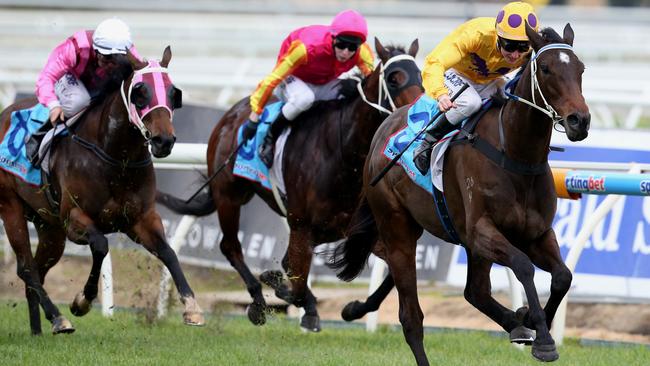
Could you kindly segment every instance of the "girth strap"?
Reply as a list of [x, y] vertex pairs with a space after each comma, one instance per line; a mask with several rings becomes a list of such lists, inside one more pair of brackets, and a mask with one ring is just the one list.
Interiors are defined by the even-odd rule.
[[436, 211], [441, 222], [445, 230], [451, 239], [452, 243], [465, 246], [460, 239], [451, 219], [443, 192], [439, 191], [433, 184], [433, 195], [435, 203]]

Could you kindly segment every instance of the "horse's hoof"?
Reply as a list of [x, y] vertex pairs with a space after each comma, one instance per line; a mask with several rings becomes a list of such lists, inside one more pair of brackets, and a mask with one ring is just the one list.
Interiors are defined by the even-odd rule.
[[83, 292], [79, 292], [75, 297], [73, 301], [70, 306], [70, 310], [73, 315], [78, 316], [83, 316], [87, 314], [90, 310], [93, 304], [87, 300], [84, 295]]
[[283, 275], [282, 271], [276, 270], [268, 270], [260, 274], [259, 278], [261, 282], [272, 288], [276, 290], [282, 285]]
[[52, 334], [69, 333], [73, 333], [75, 330], [71, 323], [68, 319], [63, 316], [59, 316], [55, 318], [54, 318], [52, 322]]
[[300, 327], [304, 330], [310, 332], [321, 332], [320, 319], [318, 315], [304, 315], [301, 320]]
[[249, 320], [255, 325], [260, 326], [266, 324], [265, 308], [267, 308], [262, 304], [257, 303], [253, 302], [247, 306], [247, 315]]
[[535, 335], [534, 331], [530, 329], [523, 326], [518, 326], [511, 331], [509, 335], [511, 343], [515, 343], [527, 345], [531, 345], [533, 343]]
[[360, 313], [359, 308], [363, 303], [359, 301], [355, 300], [355, 301], [350, 302], [345, 306], [341, 312], [341, 316], [344, 320], [349, 322], [354, 320], [359, 319], [365, 315], [365, 313], [361, 314]]
[[184, 324], [192, 326], [204, 326], [205, 324], [205, 320], [202, 312], [184, 312], [183, 314], [183, 318]]
[[554, 342], [549, 344], [536, 344], [534, 341], [533, 343], [531, 352], [533, 357], [540, 361], [547, 362], [551, 362], [556, 360], [560, 357], [556, 349]]

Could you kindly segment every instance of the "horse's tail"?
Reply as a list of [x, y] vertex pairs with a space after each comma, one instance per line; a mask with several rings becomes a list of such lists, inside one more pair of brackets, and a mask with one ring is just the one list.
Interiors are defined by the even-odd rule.
[[163, 192], [157, 191], [156, 196], [156, 201], [176, 213], [184, 215], [203, 216], [209, 215], [216, 210], [216, 206], [209, 191], [203, 192], [197, 196], [192, 201], [188, 202], [184, 200]]
[[347, 231], [347, 239], [336, 247], [327, 265], [332, 269], [337, 271], [337, 277], [342, 280], [346, 281], [350, 281], [356, 277], [361, 273], [374, 245], [378, 238], [378, 231], [375, 220], [367, 200], [364, 194], [352, 218]]

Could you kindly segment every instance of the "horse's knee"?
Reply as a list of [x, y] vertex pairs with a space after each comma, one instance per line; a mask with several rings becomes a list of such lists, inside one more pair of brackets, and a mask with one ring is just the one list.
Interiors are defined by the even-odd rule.
[[558, 271], [553, 274], [551, 284], [551, 292], [560, 292], [565, 293], [569, 290], [572, 280], [572, 274], [569, 269], [563, 266], [562, 270]]

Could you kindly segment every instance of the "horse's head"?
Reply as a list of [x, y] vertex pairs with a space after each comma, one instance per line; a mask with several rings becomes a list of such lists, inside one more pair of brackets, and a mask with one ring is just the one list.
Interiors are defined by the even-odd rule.
[[174, 110], [182, 106], [182, 95], [181, 90], [175, 87], [168, 75], [167, 67], [172, 55], [169, 45], [164, 51], [161, 62], [151, 61], [147, 62], [139, 61], [128, 52], [127, 56], [133, 67], [134, 72], [131, 77], [126, 80], [122, 90], [122, 97], [128, 111], [130, 121], [139, 129], [146, 141], [150, 142], [152, 155], [159, 158], [169, 156], [176, 139], [172, 122]]
[[568, 138], [572, 141], [580, 141], [587, 137], [590, 124], [590, 116], [589, 109], [582, 94], [582, 77], [585, 67], [575, 54], [572, 48], [574, 37], [574, 33], [568, 22], [564, 29], [562, 38], [553, 30], [547, 27], [539, 34], [527, 25], [526, 31], [534, 51], [530, 61], [531, 73], [531, 82], [534, 88], [539, 88], [533, 92], [533, 102], [547, 110], [554, 119], [561, 119], [560, 123], [564, 126]]
[[369, 79], [373, 80], [367, 83], [363, 91], [368, 95], [373, 95], [378, 92], [378, 102], [382, 107], [394, 110], [399, 107], [409, 104], [423, 93], [421, 72], [416, 63], [414, 58], [419, 48], [417, 39], [412, 42], [407, 54], [403, 48], [391, 46], [384, 47], [381, 43], [378, 38], [375, 38], [375, 50], [381, 62]]

